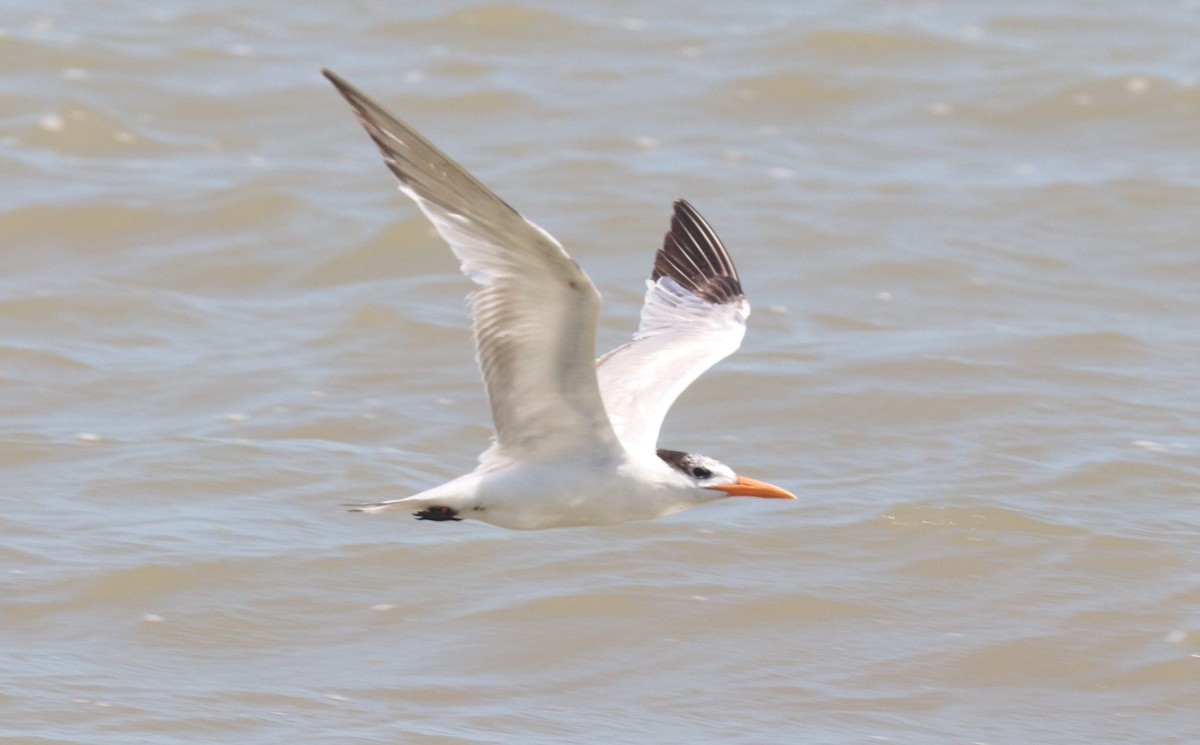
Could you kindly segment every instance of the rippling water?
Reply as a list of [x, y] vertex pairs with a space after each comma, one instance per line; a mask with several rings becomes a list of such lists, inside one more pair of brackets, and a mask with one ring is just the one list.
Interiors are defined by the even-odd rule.
[[[1200, 740], [1200, 452], [1197, 207], [1200, 202], [1200, 3], [891, 3], [657, 3], [241, 4], [16, 2], [0, 11], [0, 175], [7, 186], [0, 197], [0, 741], [18, 743], [561, 743], [1194, 743]], [[527, 534], [340, 512], [339, 503], [406, 495], [469, 469], [490, 433], [454, 261], [392, 181], [319, 66], [330, 66], [393, 108], [566, 244], [607, 297], [601, 345], [617, 345], [636, 323], [643, 280], [679, 195], [695, 203], [731, 247], [755, 309], [745, 346], [684, 395], [664, 428], [664, 445], [705, 452], [802, 495], [794, 504], [732, 500], [655, 522]]]

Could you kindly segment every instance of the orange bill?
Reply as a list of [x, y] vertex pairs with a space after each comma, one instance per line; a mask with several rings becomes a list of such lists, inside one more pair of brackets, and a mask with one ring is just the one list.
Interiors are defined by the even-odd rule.
[[731, 496], [748, 496], [770, 498], [797, 499], [795, 495], [781, 488], [768, 483], [743, 476], [738, 476], [736, 483], [706, 487], [708, 488], [725, 492]]

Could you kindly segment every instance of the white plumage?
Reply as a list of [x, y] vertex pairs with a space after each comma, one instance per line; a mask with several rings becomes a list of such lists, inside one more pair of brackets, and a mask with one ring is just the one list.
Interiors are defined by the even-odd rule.
[[413, 496], [354, 508], [369, 512], [408, 507], [425, 520], [475, 519], [509, 528], [528, 529], [601, 524], [657, 517], [730, 495], [795, 498], [783, 489], [736, 475], [730, 468], [706, 456], [655, 449], [659, 431], [667, 410], [682, 391], [704, 371], [739, 347], [750, 310], [731, 260], [713, 230], [688, 203], [679, 200], [663, 247], [658, 253], [634, 340], [594, 361], [596, 323], [601, 302], [594, 285], [554, 238], [514, 210], [438, 149], [340, 77], [326, 69], [325, 74], [347, 100], [400, 183], [400, 189], [418, 205], [459, 259], [463, 272], [479, 286], [471, 301], [476, 347], [495, 426], [495, 439], [473, 472]]

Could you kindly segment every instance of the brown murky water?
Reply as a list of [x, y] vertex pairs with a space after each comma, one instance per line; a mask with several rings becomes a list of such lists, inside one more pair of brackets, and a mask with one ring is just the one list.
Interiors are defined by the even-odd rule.
[[[1200, 248], [1200, 45], [1198, 3], [661, 3], [237, 4], [17, 3], [0, 12], [4, 88], [0, 116], [0, 653], [0, 741], [16, 743], [1065, 743], [1200, 742], [1200, 394]], [[644, 278], [677, 196], [692, 200], [729, 244], [755, 309], [745, 346], [683, 396], [666, 425], [663, 444], [705, 452], [802, 495], [794, 504], [733, 500], [656, 522], [530, 534], [340, 512], [339, 503], [404, 495], [469, 469], [490, 428], [462, 307], [469, 283], [391, 179], [319, 67], [330, 66], [393, 108], [565, 244], [607, 297], [601, 346], [617, 345], [635, 325]]]

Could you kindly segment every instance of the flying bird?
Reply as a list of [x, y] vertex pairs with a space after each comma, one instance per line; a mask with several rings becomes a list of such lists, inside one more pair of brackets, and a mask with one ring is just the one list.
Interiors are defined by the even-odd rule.
[[401, 191], [415, 202], [458, 258], [463, 272], [480, 287], [471, 295], [474, 339], [495, 427], [494, 439], [472, 472], [412, 496], [352, 507], [358, 512], [411, 509], [418, 519], [434, 521], [477, 520], [515, 530], [606, 524], [660, 517], [718, 499], [735, 496], [795, 499], [794, 495], [776, 486], [740, 475], [711, 457], [656, 447], [662, 421], [673, 402], [701, 373], [740, 347], [750, 309], [733, 263], [714, 230], [687, 201], [676, 201], [669, 231], [654, 261], [637, 332], [631, 341], [594, 360], [597, 318], [601, 303], [597, 289], [555, 238], [520, 214], [415, 131], [333, 72], [323, 70], [380, 150]]

